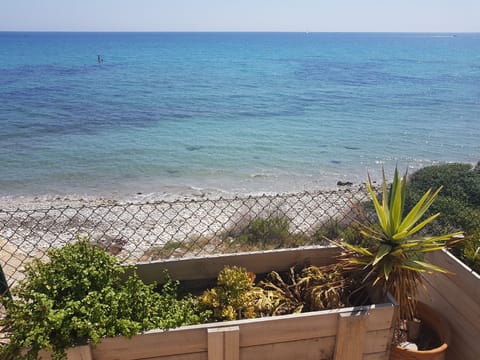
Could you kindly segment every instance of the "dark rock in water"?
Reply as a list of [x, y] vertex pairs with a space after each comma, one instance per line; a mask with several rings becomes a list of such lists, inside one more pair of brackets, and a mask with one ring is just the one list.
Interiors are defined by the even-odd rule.
[[353, 184], [352, 182], [348, 181], [344, 182], [342, 181], [338, 181], [337, 184], [337, 186], [352, 186]]
[[171, 175], [176, 175], [180, 174], [180, 171], [176, 169], [167, 169], [167, 173]]

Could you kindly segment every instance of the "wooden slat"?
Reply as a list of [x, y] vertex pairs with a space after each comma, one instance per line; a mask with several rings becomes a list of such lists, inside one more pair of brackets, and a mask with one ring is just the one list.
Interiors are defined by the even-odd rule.
[[[464, 289], [459, 287], [458, 284], [443, 274], [431, 274], [424, 277], [429, 289], [433, 288], [442, 294], [441, 296], [451, 305], [443, 308], [442, 311], [445, 317], [449, 317], [448, 311], [449, 312], [459, 313], [464, 315], [466, 321], [478, 326], [480, 332], [480, 303], [477, 303], [477, 299], [473, 299], [470, 293]], [[421, 294], [422, 298], [430, 302], [435, 302], [435, 299], [430, 299], [433, 297], [426, 291], [420, 290], [418, 294]], [[480, 288], [480, 280], [478, 285]]]
[[68, 349], [67, 354], [67, 356], [68, 360], [92, 360], [92, 356], [91, 349], [89, 345], [84, 345], [86, 346], [80, 346]]
[[204, 327], [198, 327], [173, 329], [168, 331], [157, 331], [135, 336], [130, 339], [122, 337], [110, 338], [106, 338], [92, 350], [93, 360], [121, 360], [144, 359], [178, 354], [197, 353], [207, 352], [207, 332]]
[[219, 331], [220, 330], [215, 328], [213, 329], [208, 329], [208, 360], [223, 360], [224, 354], [224, 337], [223, 332]]
[[459, 287], [469, 294], [469, 297], [480, 306], [480, 275], [474, 272], [451, 254], [446, 251], [437, 251], [429, 254], [427, 259], [436, 265], [444, 268], [450, 271], [452, 273], [444, 275]]
[[320, 315], [317, 313], [308, 313], [295, 316], [283, 316], [275, 321], [270, 321], [274, 318], [266, 318], [242, 324], [240, 331], [241, 336], [240, 341], [240, 346], [242, 347], [300, 340], [324, 337], [335, 336], [337, 324], [337, 313], [324, 314]]
[[254, 252], [235, 254], [211, 256], [199, 258], [165, 260], [148, 263], [141, 263], [137, 264], [137, 272], [141, 279], [147, 283], [160, 282], [163, 280], [163, 270], [166, 269], [174, 280], [198, 280], [203, 279], [216, 278], [219, 272], [227, 265], [233, 265], [245, 267], [249, 271], [259, 274], [269, 272], [273, 270], [280, 271], [288, 270], [292, 266], [300, 264], [305, 264], [326, 265], [335, 262], [340, 252], [339, 248], [335, 247], [320, 247], [312, 247]]
[[368, 354], [364, 355], [363, 360], [388, 360], [390, 357], [390, 352], [389, 350], [384, 352], [378, 353]]
[[368, 311], [369, 315], [367, 323], [367, 327], [368, 331], [384, 330], [392, 328], [393, 320], [396, 308], [393, 304], [385, 303], [387, 304], [378, 304], [370, 306]]
[[362, 313], [343, 313], [339, 314], [338, 325], [338, 330], [336, 338], [335, 353], [334, 360], [362, 360], [364, 352], [364, 341], [366, 336], [367, 326], [367, 312]]
[[451, 327], [452, 337], [447, 354], [447, 360], [455, 360], [459, 359], [466, 360], [476, 360], [480, 359], [480, 343], [474, 334], [480, 334], [480, 322], [472, 323], [472, 317], [479, 316], [465, 311], [457, 302], [461, 303], [461, 298], [456, 293], [446, 293], [444, 288], [439, 288], [435, 287], [427, 281], [427, 292], [422, 289], [419, 293], [419, 298], [443, 315], [449, 323]]
[[154, 357], [153, 357], [146, 359], [131, 359], [134, 360], [208, 360], [208, 356], [207, 352], [201, 352], [203, 353], [198, 353], [180, 354], [168, 356]]
[[208, 329], [208, 360], [239, 360], [239, 326], [232, 326], [230, 327], [226, 327], [214, 328]]
[[260, 345], [277, 342], [282, 342], [325, 337], [335, 336], [337, 331], [338, 314], [345, 312], [350, 313], [353, 311], [367, 312], [369, 314], [367, 322], [367, 329], [370, 331], [390, 329], [392, 326], [393, 313], [395, 308], [392, 304], [381, 304], [368, 307], [349, 308], [289, 315], [278, 317], [270, 317], [259, 319], [245, 320], [241, 322], [232, 322], [231, 325], [241, 325], [240, 329], [241, 335], [240, 347], [249, 346]]
[[225, 330], [224, 333], [225, 360], [239, 360], [240, 346], [239, 335], [240, 333], [238, 325], [237, 327], [231, 327]]
[[425, 276], [427, 289], [420, 289], [419, 294], [420, 299], [442, 314], [450, 324], [453, 335], [447, 351], [447, 360], [454, 360], [458, 359], [467, 360], [476, 360], [480, 359], [480, 343], [473, 334], [480, 334], [480, 276], [462, 263], [452, 255], [446, 251], [439, 251], [428, 254], [428, 260], [436, 265], [444, 268], [450, 271], [450, 274], [434, 274]]
[[391, 329], [379, 330], [367, 332], [365, 340], [365, 349], [364, 354], [377, 353], [385, 352], [389, 351], [390, 345], [392, 341], [393, 337], [393, 328]]
[[284, 342], [262, 345], [245, 347], [240, 349], [240, 360], [294, 360], [298, 359], [305, 360], [332, 360], [335, 343], [335, 337], [326, 337], [326, 338], [302, 340], [298, 341]]

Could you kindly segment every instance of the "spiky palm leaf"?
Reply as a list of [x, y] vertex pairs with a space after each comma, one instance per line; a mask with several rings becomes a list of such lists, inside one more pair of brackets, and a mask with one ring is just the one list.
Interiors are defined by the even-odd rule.
[[349, 253], [346, 258], [351, 270], [360, 270], [364, 275], [363, 281], [366, 286], [380, 286], [384, 295], [390, 293], [395, 296], [400, 306], [400, 316], [405, 319], [411, 319], [414, 315], [414, 304], [412, 300], [415, 295], [418, 284], [422, 281], [421, 273], [428, 272], [446, 272], [444, 269], [423, 261], [423, 254], [445, 248], [450, 240], [461, 232], [452, 233], [433, 237], [413, 237], [440, 215], [439, 212], [421, 221], [427, 211], [441, 190], [441, 186], [436, 191], [428, 190], [408, 213], [404, 217], [405, 193], [407, 184], [405, 175], [402, 179], [396, 168], [390, 189], [388, 189], [385, 175], [383, 171], [382, 195], [381, 202], [377, 199], [370, 177], [367, 184], [367, 188], [371, 196], [377, 216], [377, 223], [371, 224], [367, 222], [360, 224], [362, 235], [367, 237], [375, 243], [371, 248], [367, 248], [346, 243], [342, 243]]

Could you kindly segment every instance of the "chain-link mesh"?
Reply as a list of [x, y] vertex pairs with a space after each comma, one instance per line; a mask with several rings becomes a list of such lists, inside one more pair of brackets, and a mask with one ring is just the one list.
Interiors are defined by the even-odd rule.
[[369, 199], [365, 188], [348, 188], [350, 189], [328, 192], [310, 192], [230, 198], [149, 202], [145, 203], [108, 203], [92, 206], [72, 206], [41, 208], [30, 207], [0, 210], [0, 263], [9, 282], [13, 283], [22, 278], [23, 268], [28, 259], [46, 257], [48, 249], [60, 247], [85, 235], [127, 263], [177, 257], [191, 257], [219, 253], [234, 252], [258, 249], [288, 247], [321, 243], [333, 228], [351, 221], [352, 206]]

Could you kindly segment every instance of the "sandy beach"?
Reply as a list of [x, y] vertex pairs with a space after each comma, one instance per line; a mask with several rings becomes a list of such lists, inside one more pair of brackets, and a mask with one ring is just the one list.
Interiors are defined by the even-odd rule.
[[[0, 202], [0, 231], [2, 258], [7, 275], [18, 277], [18, 267], [29, 257], [42, 257], [49, 248], [58, 247], [81, 236], [87, 236], [109, 249], [120, 258], [130, 263], [142, 260], [150, 260], [144, 256], [149, 249], [162, 247], [168, 244], [176, 244], [195, 239], [214, 237], [227, 232], [236, 226], [257, 217], [283, 216], [290, 220], [290, 233], [309, 234], [321, 223], [337, 216], [343, 216], [350, 209], [352, 202], [363, 199], [367, 196], [364, 188], [359, 185], [335, 191], [318, 191], [295, 193], [252, 195], [216, 194], [216, 198], [207, 193], [142, 195], [121, 199], [86, 197], [22, 197], [2, 198]], [[212, 253], [218, 250], [213, 246], [206, 245], [198, 255]]]

